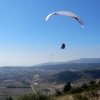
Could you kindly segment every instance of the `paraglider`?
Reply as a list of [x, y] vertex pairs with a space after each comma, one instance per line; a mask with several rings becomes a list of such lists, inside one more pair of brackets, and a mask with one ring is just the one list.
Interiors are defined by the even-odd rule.
[[39, 79], [39, 75], [34, 75], [34, 79], [37, 79], [35, 80]]
[[48, 55], [54, 56], [54, 54], [50, 54]]
[[[79, 23], [83, 29], [84, 25], [83, 22], [80, 17], [75, 14], [71, 12], [65, 11], [57, 11], [52, 13], [51, 12], [48, 16], [47, 14], [46, 21], [53, 15], [61, 15], [70, 17], [74, 19], [78, 22], [79, 22]], [[61, 47], [61, 49], [65, 49], [65, 44], [63, 43]]]
[[51, 56], [51, 60], [54, 55], [55, 54], [53, 54], [48, 54]]
[[51, 13], [46, 17], [46, 22], [49, 18], [50, 17], [53, 15], [61, 15], [70, 17], [78, 21], [82, 27], [83, 29], [84, 25], [80, 17], [79, 17], [75, 14], [71, 12], [65, 11], [58, 11]]
[[61, 47], [61, 49], [65, 49], [66, 44], [65, 46], [64, 42]]

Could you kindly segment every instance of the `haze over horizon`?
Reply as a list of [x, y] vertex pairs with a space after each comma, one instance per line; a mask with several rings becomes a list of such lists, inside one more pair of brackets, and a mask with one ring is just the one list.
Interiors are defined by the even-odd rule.
[[[100, 5], [99, 7], [100, 2], [99, 0], [95, 1], [95, 0], [88, 1], [84, 0], [80, 1], [80, 0], [75, 1], [71, 0], [52, 0], [46, 1], [34, 0], [14, 0], [16, 1], [1, 0], [0, 3], [0, 14], [1, 12], [0, 21], [0, 66], [30, 66], [39, 64], [47, 62], [62, 62], [83, 58], [100, 58], [100, 27], [99, 29], [100, 23], [100, 12], [99, 14]], [[45, 19], [47, 15], [51, 13], [56, 11], [60, 11], [61, 10], [68, 11], [72, 12], [76, 14], [82, 19], [84, 24], [84, 28], [81, 28], [80, 24], [76, 21], [71, 18], [63, 16], [52, 16], [47, 22]], [[63, 50], [61, 50], [61, 43], [65, 42], [66, 48]], [[55, 55], [51, 58], [50, 54], [54, 54]]]

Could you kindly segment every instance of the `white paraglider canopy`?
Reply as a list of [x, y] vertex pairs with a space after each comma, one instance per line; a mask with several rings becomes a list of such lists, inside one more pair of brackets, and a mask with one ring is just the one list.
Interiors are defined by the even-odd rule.
[[70, 17], [76, 20], [81, 24], [81, 25], [83, 29], [84, 25], [81, 19], [82, 18], [80, 18], [75, 14], [71, 12], [65, 11], [59, 11], [51, 13], [46, 17], [46, 22], [48, 20], [50, 16], [55, 15], [62, 15]]
[[39, 75], [34, 75], [34, 79], [39, 79]]

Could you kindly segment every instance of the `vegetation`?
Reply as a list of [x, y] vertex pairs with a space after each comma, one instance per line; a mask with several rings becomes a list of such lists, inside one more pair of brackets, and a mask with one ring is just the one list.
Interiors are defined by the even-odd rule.
[[24, 95], [19, 97], [18, 100], [50, 100], [50, 97], [45, 95], [39, 94], [29, 94], [25, 95], [27, 94]]
[[51, 76], [47, 78], [47, 81], [51, 82], [49, 83], [56, 82], [58, 84], [60, 84], [68, 82], [68, 81], [73, 82], [81, 78], [82, 75], [80, 75], [82, 74], [76, 71], [72, 72], [74, 71], [64, 71], [59, 73], [58, 73]]
[[9, 98], [8, 96], [6, 100], [13, 100], [13, 99], [10, 95]]
[[55, 95], [55, 96], [59, 96], [62, 95], [62, 92], [58, 90], [56, 90]]
[[67, 91], [71, 90], [72, 87], [71, 86], [70, 82], [67, 82], [67, 85], [66, 83], [63, 89], [63, 92], [69, 92]]
[[68, 83], [65, 85], [63, 89], [66, 87], [66, 89], [68, 88], [68, 91], [63, 91], [59, 94], [61, 95], [56, 95], [56, 96], [61, 96], [59, 98], [57, 97], [56, 98], [55, 100], [60, 100], [62, 96], [63, 99], [61, 100], [98, 100], [99, 96], [98, 94], [99, 94], [98, 90], [100, 90], [100, 82], [96, 83], [95, 81], [90, 81], [89, 84], [85, 84], [85, 82], [82, 86], [78, 87], [73, 87], [69, 89], [70, 88], [65, 86], [67, 86]]
[[100, 78], [100, 69], [90, 69], [92, 70], [88, 70], [76, 71], [67, 71], [69, 70], [63, 71], [61, 72], [53, 75], [47, 78], [46, 80], [50, 83], [56, 82], [56, 84], [60, 84], [64, 83], [64, 84], [69, 81], [69, 82], [73, 83], [72, 82], [78, 81], [76, 80], [83, 81], [87, 80], [85, 81], [89, 80], [87, 81], [94, 80]]
[[[70, 83], [71, 82], [67, 82], [63, 88], [63, 90], [62, 91], [56, 90], [55, 97], [53, 96], [44, 95], [40, 93], [36, 94], [26, 94], [21, 96], [16, 100], [59, 100], [58, 98], [59, 96], [60, 100], [62, 96], [64, 98], [64, 96], [67, 97], [65, 96], [69, 97], [66, 99], [61, 99], [63, 100], [68, 100], [70, 99], [67, 99], [71, 97], [72, 99], [71, 100], [97, 100], [98, 96], [99, 98], [98, 91], [96, 90], [100, 90], [100, 82], [96, 83], [95, 81], [90, 81], [89, 84], [85, 84], [85, 82], [82, 86], [78, 87], [72, 87]], [[12, 97], [9, 97], [5, 100], [13, 100]], [[69, 96], [70, 94], [70, 97]]]
[[[75, 70], [70, 71], [62, 71], [62, 68], [64, 70], [69, 66], [74, 68], [74, 65], [77, 69], [82, 65], [83, 67], [86, 66], [91, 67], [95, 65], [96, 68], [99, 67], [99, 64], [68, 64], [67, 66], [66, 64], [64, 65], [60, 65], [59, 64], [58, 69], [60, 69], [60, 66], [62, 66], [61, 70], [62, 72], [59, 73], [60, 70], [57, 70], [56, 69], [57, 65], [55, 65], [55, 70], [48, 70], [48, 68], [45, 69], [47, 70], [44, 70], [45, 68], [41, 70], [41, 68], [39, 67], [35, 68], [31, 67], [4, 67], [0, 68], [0, 100], [5, 100], [10, 98], [7, 97], [11, 96], [13, 99], [14, 100], [18, 100], [16, 99], [20, 96], [23, 96], [24, 94], [28, 95], [29, 93], [33, 94], [34, 93], [32, 90], [31, 85], [33, 86], [37, 93], [44, 94], [46, 94], [43, 96], [46, 96], [51, 99], [55, 99], [59, 100], [60, 97], [64, 97], [67, 96], [67, 98], [73, 98], [73, 100], [76, 98], [80, 98], [84, 100], [85, 97], [85, 99], [87, 98], [91, 100], [93, 100], [88, 97], [94, 98], [98, 98], [98, 92], [100, 89], [100, 81], [97, 82], [96, 80], [100, 78], [100, 69], [94, 69], [92, 68], [88, 70], [80, 70], [75, 71]], [[40, 76], [39, 79], [34, 79], [34, 75], [38, 75]], [[44, 78], [45, 82], [44, 84], [43, 80]], [[82, 96], [77, 96], [77, 95], [81, 95]], [[70, 100], [72, 99], [67, 99]], [[65, 100], [67, 100], [66, 98]]]

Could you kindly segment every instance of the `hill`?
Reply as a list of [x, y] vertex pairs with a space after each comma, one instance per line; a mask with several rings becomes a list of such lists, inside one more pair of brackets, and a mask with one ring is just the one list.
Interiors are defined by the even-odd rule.
[[59, 73], [55, 74], [51, 76], [46, 79], [45, 80], [45, 81], [52, 82], [56, 82], [57, 84], [60, 83], [73, 82], [78, 81], [76, 80], [80, 80], [80, 82], [83, 81], [81, 82], [86, 81], [94, 80], [95, 78], [95, 80], [100, 78], [100, 69], [92, 69], [90, 70], [76, 71], [70, 71], [66, 70], [68, 71], [63, 71]]

